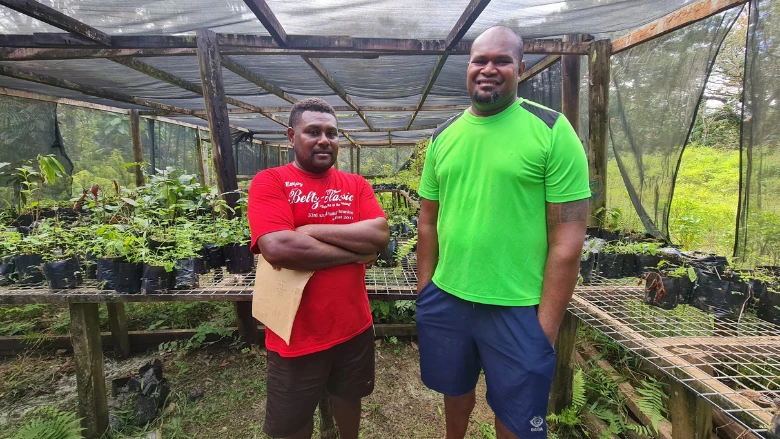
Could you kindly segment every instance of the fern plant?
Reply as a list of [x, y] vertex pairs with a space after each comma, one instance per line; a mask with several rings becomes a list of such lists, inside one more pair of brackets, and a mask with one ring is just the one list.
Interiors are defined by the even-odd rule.
[[666, 401], [669, 397], [663, 388], [664, 384], [649, 376], [646, 381], [641, 381], [637, 391], [641, 396], [637, 400], [637, 404], [641, 410], [649, 416], [654, 430], [658, 433], [658, 422], [665, 419], [666, 409]]
[[580, 412], [587, 402], [585, 381], [583, 375], [582, 369], [578, 369], [574, 374], [572, 388], [572, 404], [568, 407], [564, 408], [559, 414], [551, 414], [547, 416], [547, 421], [555, 423], [565, 429], [570, 429], [575, 426], [580, 424]]
[[19, 429], [12, 439], [81, 439], [81, 433], [83, 429], [80, 425], [80, 419], [76, 417], [76, 414], [69, 412], [64, 412], [52, 407], [42, 407], [32, 411], [35, 417]]

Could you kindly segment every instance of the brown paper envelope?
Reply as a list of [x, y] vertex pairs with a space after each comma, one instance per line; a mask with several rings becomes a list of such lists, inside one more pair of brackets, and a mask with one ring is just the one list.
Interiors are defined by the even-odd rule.
[[285, 269], [275, 270], [262, 256], [258, 254], [258, 262], [253, 292], [252, 309], [253, 316], [280, 337], [289, 345], [293, 323], [299, 306], [304, 288], [314, 271], [298, 271]]

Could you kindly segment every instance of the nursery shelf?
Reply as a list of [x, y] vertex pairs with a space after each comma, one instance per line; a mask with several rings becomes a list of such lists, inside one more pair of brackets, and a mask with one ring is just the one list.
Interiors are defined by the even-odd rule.
[[716, 319], [711, 315], [689, 305], [681, 305], [669, 311], [643, 304], [643, 286], [636, 286], [636, 279], [616, 280], [595, 278], [590, 285], [578, 288], [569, 308], [580, 320], [621, 344], [681, 383], [751, 431], [763, 437], [779, 408], [772, 401], [780, 397], [780, 327], [745, 313], [740, 321]]
[[[156, 294], [120, 294], [111, 290], [100, 290], [95, 281], [88, 281], [74, 289], [62, 290], [50, 290], [44, 285], [27, 286], [13, 285], [0, 288], [0, 304], [45, 303], [91, 303], [136, 302], [199, 301], [250, 301], [255, 280], [255, 273], [239, 274], [230, 274], [220, 269], [199, 276], [199, 288], [179, 290], [169, 290]], [[399, 300], [416, 298], [416, 258], [411, 254], [397, 267], [388, 268], [375, 266], [367, 270], [365, 279], [369, 298], [381, 300]]]

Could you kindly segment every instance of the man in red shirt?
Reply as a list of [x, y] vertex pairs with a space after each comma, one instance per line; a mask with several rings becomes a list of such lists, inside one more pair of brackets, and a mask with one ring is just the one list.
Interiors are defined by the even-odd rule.
[[249, 193], [248, 217], [252, 233], [252, 251], [261, 254], [274, 267], [315, 272], [307, 284], [294, 322], [289, 346], [272, 331], [266, 330], [266, 346], [268, 350], [267, 395], [265, 433], [273, 437], [310, 439], [313, 431], [313, 414], [318, 402], [327, 389], [342, 439], [357, 439], [361, 412], [361, 398], [370, 395], [374, 386], [374, 352], [372, 320], [364, 281], [366, 264], [376, 258], [377, 253], [385, 249], [389, 240], [389, 225], [369, 183], [358, 175], [345, 173], [333, 168], [338, 152], [339, 136], [335, 111], [324, 100], [311, 98], [295, 103], [290, 114], [288, 137], [295, 154], [295, 163], [262, 171], [253, 178]]

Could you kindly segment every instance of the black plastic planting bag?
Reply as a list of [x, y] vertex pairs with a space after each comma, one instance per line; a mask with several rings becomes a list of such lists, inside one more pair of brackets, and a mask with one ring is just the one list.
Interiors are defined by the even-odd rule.
[[645, 289], [644, 300], [647, 304], [669, 310], [674, 308], [681, 303], [687, 303], [690, 297], [693, 287], [693, 283], [688, 276], [678, 277], [664, 276], [656, 272], [651, 272], [647, 274], [645, 282]]
[[204, 274], [208, 272], [209, 268], [207, 262], [205, 258], [205, 250], [202, 250], [201, 253], [202, 256], [197, 258], [193, 258], [194, 264], [194, 269], [196, 274]]
[[750, 289], [748, 284], [724, 278], [719, 278], [716, 274], [696, 269], [697, 278], [696, 285], [693, 294], [692, 305], [719, 318], [739, 320], [751, 296]]
[[634, 275], [634, 254], [605, 254], [601, 253], [598, 258], [597, 271], [602, 277], [614, 279], [632, 276]]
[[250, 250], [249, 245], [233, 244], [224, 247], [227, 271], [232, 274], [248, 273], [252, 271], [254, 263], [254, 257]]
[[395, 253], [397, 246], [397, 241], [395, 237], [391, 237], [391, 238], [386, 247], [385, 250], [378, 255], [377, 262], [379, 262], [386, 266], [394, 266], [396, 261], [395, 262], [393, 257]]
[[114, 290], [114, 264], [116, 260], [115, 258], [98, 258], [96, 265], [97, 270], [96, 277], [98, 284], [98, 288], [104, 290]]
[[19, 284], [36, 284], [41, 283], [45, 280], [42, 269], [43, 259], [41, 255], [20, 255], [15, 257], [14, 262], [17, 274], [17, 280]]
[[180, 259], [175, 262], [175, 280], [174, 289], [187, 289], [196, 288], [198, 285], [198, 276], [196, 272], [196, 259], [192, 258], [188, 259]]
[[114, 290], [122, 294], [135, 294], [140, 293], [141, 287], [142, 264], [138, 263], [132, 263], [116, 261], [114, 263], [114, 276], [113, 280], [114, 286]]
[[580, 274], [583, 279], [583, 283], [586, 284], [590, 283], [592, 279], [592, 273], [594, 268], [595, 262], [595, 253], [588, 253], [587, 259], [581, 259], [580, 264]]
[[171, 288], [173, 273], [166, 271], [165, 267], [157, 266], [152, 266], [144, 264], [142, 269], [141, 290], [141, 294], [154, 294], [165, 291]]
[[8, 285], [14, 282], [16, 276], [14, 274], [16, 269], [13, 258], [9, 256], [5, 256], [7, 257], [0, 258], [0, 286]]
[[635, 257], [635, 274], [642, 274], [651, 271], [656, 268], [657, 268], [661, 260], [661, 256], [656, 256], [644, 254], [636, 254]]
[[81, 277], [80, 268], [77, 258], [71, 258], [65, 260], [46, 263], [43, 266], [43, 270], [49, 289], [55, 290], [76, 288], [79, 285]]
[[775, 324], [780, 326], [780, 292], [777, 285], [768, 286], [768, 285], [757, 280], [753, 282], [753, 293], [758, 302], [756, 308], [756, 316], [761, 319]]
[[221, 267], [225, 265], [225, 256], [224, 249], [220, 247], [213, 244], [205, 244], [204, 248], [206, 260], [209, 268], [213, 269]]

